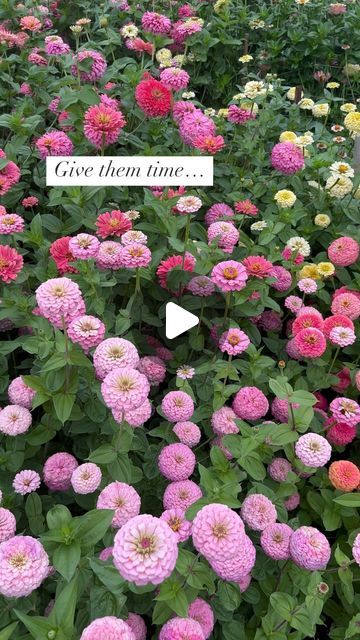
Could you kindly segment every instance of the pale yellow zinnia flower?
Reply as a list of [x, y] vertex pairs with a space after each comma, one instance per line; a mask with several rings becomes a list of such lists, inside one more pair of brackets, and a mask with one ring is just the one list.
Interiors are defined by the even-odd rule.
[[275, 194], [274, 199], [280, 208], [287, 208], [291, 207], [295, 204], [296, 200], [296, 196], [292, 191], [288, 190], [280, 190]]
[[320, 227], [322, 228], [326, 228], [330, 225], [331, 221], [330, 217], [326, 214], [318, 214], [315, 216], [314, 223], [315, 225]]
[[321, 262], [317, 264], [318, 273], [323, 277], [329, 277], [334, 274], [335, 270], [335, 268], [333, 264], [329, 262]]
[[295, 142], [297, 139], [297, 134], [291, 131], [285, 131], [283, 132], [282, 132], [279, 138], [279, 141], [282, 142]]
[[302, 267], [302, 268], [298, 273], [298, 275], [299, 279], [308, 278], [310, 278], [316, 280], [320, 279], [320, 275], [316, 264], [307, 264]]
[[344, 124], [347, 129], [352, 133], [357, 134], [355, 135], [360, 135], [360, 112], [355, 111], [357, 112], [351, 112], [347, 114], [344, 120]]

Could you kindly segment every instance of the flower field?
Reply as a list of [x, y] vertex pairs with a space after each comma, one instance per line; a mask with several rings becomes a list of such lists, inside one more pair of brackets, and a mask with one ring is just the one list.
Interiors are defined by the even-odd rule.
[[[360, 638], [360, 402], [359, 320], [360, 316], [360, 5], [357, 1], [303, 0], [130, 1], [1, 0], [0, 13], [0, 640], [347, 640]], [[47, 156], [214, 156], [214, 187], [47, 187], [45, 169]], [[199, 325], [176, 339], [165, 338], [165, 306], [170, 300], [199, 317]]]

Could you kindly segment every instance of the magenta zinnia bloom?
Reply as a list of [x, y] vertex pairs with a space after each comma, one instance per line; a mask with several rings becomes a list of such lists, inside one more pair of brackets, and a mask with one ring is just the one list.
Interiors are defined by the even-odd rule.
[[159, 472], [167, 479], [173, 481], [182, 481], [188, 479], [194, 470], [196, 462], [196, 458], [194, 454], [187, 445], [180, 443], [176, 443], [165, 446], [160, 453], [158, 460]]
[[126, 411], [138, 408], [146, 399], [150, 391], [150, 385], [146, 377], [138, 371], [129, 367], [125, 367], [121, 368], [117, 367], [109, 372], [104, 379], [101, 386], [101, 392], [105, 403], [108, 408]]
[[239, 291], [245, 287], [248, 276], [245, 267], [239, 262], [232, 260], [221, 262], [214, 266], [211, 273], [211, 278], [214, 283], [222, 292]]
[[304, 157], [301, 149], [291, 142], [279, 142], [273, 148], [271, 154], [271, 163], [273, 168], [286, 175], [292, 175], [304, 168]]
[[213, 503], [204, 507], [198, 512], [193, 521], [192, 535], [193, 543], [198, 552], [205, 556], [208, 560], [212, 561], [217, 559], [222, 560], [235, 555], [238, 546], [244, 538], [244, 525], [239, 515], [228, 507], [222, 504]]
[[244, 387], [238, 391], [233, 401], [232, 407], [238, 417], [244, 420], [250, 420], [255, 421], [265, 416], [269, 409], [269, 404], [267, 399], [261, 390], [256, 387]]
[[49, 558], [42, 545], [39, 541], [30, 536], [22, 536], [18, 535], [0, 544], [0, 594], [10, 598], [17, 598], [30, 595], [33, 591], [39, 587], [43, 580], [47, 577], [49, 569]]
[[313, 358], [318, 358], [326, 351], [326, 340], [322, 332], [319, 329], [311, 328], [302, 329], [295, 335], [294, 340], [295, 345], [302, 357]]
[[44, 482], [49, 489], [53, 491], [67, 491], [71, 486], [71, 479], [73, 472], [77, 467], [78, 463], [74, 456], [65, 452], [59, 452], [49, 457], [44, 464], [43, 475]]
[[197, 109], [192, 112], [185, 115], [181, 120], [179, 126], [179, 132], [181, 137], [185, 144], [192, 146], [199, 136], [214, 136], [216, 132], [216, 128], [214, 122], [208, 117], [204, 115], [200, 109]]
[[39, 152], [42, 159], [44, 159], [48, 156], [72, 156], [74, 147], [73, 144], [69, 137], [63, 131], [52, 131], [45, 134], [36, 140], [35, 145]]
[[138, 515], [140, 511], [141, 501], [140, 497], [136, 490], [131, 486], [125, 483], [117, 481], [114, 481], [104, 488], [99, 495], [96, 505], [98, 509], [109, 509], [116, 510], [112, 520], [112, 525], [115, 529], [121, 527], [132, 518]]
[[194, 409], [194, 403], [190, 395], [182, 391], [171, 391], [164, 396], [161, 407], [165, 418], [170, 422], [174, 422], [183, 421], [191, 419]]
[[163, 70], [160, 75], [160, 79], [163, 85], [167, 88], [171, 90], [178, 91], [182, 90], [186, 88], [190, 80], [190, 76], [185, 70], [178, 67], [170, 67]]
[[159, 640], [204, 640], [205, 638], [201, 625], [195, 620], [189, 617], [189, 618], [174, 617], [165, 624], [160, 631]]
[[256, 114], [250, 110], [238, 107], [238, 106], [233, 104], [229, 106], [227, 118], [229, 122], [236, 124], [240, 124], [241, 125], [252, 119], [252, 120], [256, 118]]
[[195, 446], [200, 442], [201, 436], [201, 432], [198, 426], [194, 423], [190, 421], [181, 421], [177, 422], [173, 428], [173, 431], [179, 439], [181, 443], [186, 445], [191, 448]]
[[0, 245], [0, 278], [4, 283], [8, 283], [16, 279], [18, 274], [21, 270], [23, 266], [23, 257], [14, 249], [6, 245]]
[[192, 504], [201, 498], [203, 494], [200, 487], [197, 484], [190, 480], [183, 481], [173, 482], [166, 487], [163, 498], [163, 503], [164, 509], [178, 508], [184, 511]]
[[175, 567], [178, 555], [177, 537], [165, 521], [146, 514], [134, 517], [121, 527], [114, 538], [113, 559], [114, 564], [123, 578], [139, 586], [149, 584], [160, 584], [170, 576]]
[[135, 636], [129, 625], [124, 621], [114, 616], [107, 616], [95, 619], [84, 629], [79, 640], [135, 640]]
[[171, 22], [169, 18], [164, 15], [154, 12], [147, 11], [142, 15], [141, 22], [142, 28], [146, 31], [154, 34], [155, 35], [161, 35], [169, 33], [171, 29]]
[[325, 569], [331, 554], [331, 549], [327, 538], [316, 528], [308, 526], [302, 526], [292, 534], [290, 541], [290, 552], [292, 560], [300, 567], [314, 571]]
[[117, 141], [122, 128], [126, 125], [126, 121], [121, 111], [101, 103], [101, 104], [89, 107], [84, 116], [84, 133], [88, 140], [98, 148], [109, 145]]
[[72, 74], [76, 77], [78, 74], [78, 70], [77, 63], [81, 63], [82, 61], [90, 58], [92, 61], [92, 65], [90, 71], [84, 71], [80, 70], [79, 74], [82, 81], [87, 82], [93, 82], [97, 80], [103, 76], [107, 68], [107, 64], [105, 59], [102, 54], [92, 50], [86, 50], [84, 51], [80, 51], [75, 58], [76, 63], [71, 67]]
[[234, 328], [230, 329], [222, 334], [219, 340], [219, 348], [222, 352], [226, 352], [230, 355], [238, 355], [246, 350], [250, 344], [250, 341], [248, 337], [244, 332], [239, 329]]
[[241, 516], [249, 528], [258, 531], [263, 531], [268, 526], [276, 522], [277, 516], [277, 512], [275, 507], [271, 501], [263, 494], [251, 494], [245, 498], [241, 508]]
[[230, 206], [225, 203], [214, 203], [208, 210], [205, 215], [205, 223], [207, 226], [222, 219], [230, 218], [234, 216], [234, 211]]
[[206, 276], [196, 276], [191, 279], [187, 285], [187, 290], [191, 292], [193, 295], [197, 295], [202, 297], [206, 297], [212, 295], [215, 290], [215, 286], [211, 279]]

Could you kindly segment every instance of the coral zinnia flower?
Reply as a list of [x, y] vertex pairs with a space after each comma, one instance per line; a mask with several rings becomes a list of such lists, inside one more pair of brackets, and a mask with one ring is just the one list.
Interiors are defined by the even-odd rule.
[[147, 116], [152, 117], [166, 116], [170, 112], [172, 100], [172, 94], [160, 81], [156, 80], [146, 73], [141, 81], [137, 86], [135, 92], [135, 98], [137, 103], [140, 108]]
[[60, 274], [69, 273], [77, 273], [77, 271], [74, 267], [70, 265], [70, 262], [75, 262], [76, 260], [69, 247], [70, 236], [65, 236], [54, 241], [50, 247], [50, 254], [56, 264], [58, 270]]
[[121, 210], [113, 210], [113, 211], [104, 213], [98, 216], [96, 222], [97, 230], [96, 234], [105, 239], [110, 236], [115, 236], [119, 237], [132, 228], [132, 223]]
[[6, 245], [4, 246], [0, 246], [0, 278], [3, 282], [7, 283], [11, 281], [11, 280], [15, 280], [18, 274], [21, 270], [23, 266], [23, 260], [22, 255], [18, 254], [16, 250]]
[[273, 266], [271, 262], [267, 260], [262, 256], [249, 256], [243, 260], [243, 264], [246, 269], [247, 275], [255, 277], [262, 279], [270, 276]]
[[165, 260], [161, 261], [156, 273], [159, 279], [159, 283], [161, 287], [169, 290], [167, 284], [167, 276], [171, 270], [177, 267], [181, 267], [183, 271], [188, 271], [193, 272], [196, 262], [195, 258], [191, 254], [187, 252], [185, 255], [185, 259], [183, 262], [183, 256], [179, 255], [171, 256]]
[[101, 104], [89, 107], [84, 116], [84, 133], [88, 140], [95, 146], [99, 148], [104, 145], [108, 145], [116, 142], [121, 130], [125, 126], [126, 121], [121, 111], [120, 111], [102, 103]]

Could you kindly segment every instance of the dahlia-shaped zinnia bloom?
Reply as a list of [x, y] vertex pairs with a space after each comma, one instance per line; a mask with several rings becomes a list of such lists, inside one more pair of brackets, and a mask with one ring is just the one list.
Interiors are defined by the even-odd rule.
[[104, 337], [106, 329], [104, 324], [97, 318], [93, 316], [82, 315], [70, 322], [67, 328], [68, 335], [71, 341], [80, 345], [86, 352], [90, 349], [100, 344]]
[[228, 253], [232, 252], [234, 247], [238, 241], [240, 235], [238, 231], [232, 222], [220, 221], [211, 224], [208, 228], [207, 233], [209, 246], [214, 240], [216, 242], [219, 248]]
[[83, 314], [85, 307], [81, 292], [79, 286], [68, 278], [64, 277], [62, 278], [50, 279], [40, 285], [36, 290], [36, 300], [41, 315], [48, 319], [49, 322], [59, 328], [64, 328], [64, 324], [67, 325], [76, 317]]
[[358, 319], [360, 316], [360, 300], [354, 292], [344, 292], [334, 297], [331, 306], [331, 313], [334, 315], [346, 315], [349, 319], [354, 320]]
[[171, 111], [172, 95], [169, 89], [164, 86], [160, 81], [156, 80], [146, 73], [143, 78], [137, 86], [135, 90], [135, 98], [138, 105], [145, 115], [152, 117], [164, 117]]
[[8, 598], [17, 598], [30, 595], [33, 591], [39, 587], [43, 580], [47, 577], [49, 569], [49, 558], [42, 545], [39, 541], [30, 536], [20, 536], [15, 536], [0, 544], [0, 594]]
[[242, 263], [246, 269], [248, 277], [255, 277], [261, 279], [271, 276], [273, 267], [272, 263], [264, 258], [263, 256], [249, 256], [243, 260]]
[[112, 520], [112, 525], [115, 529], [121, 527], [132, 518], [138, 515], [140, 511], [141, 501], [140, 497], [136, 490], [131, 486], [125, 483], [117, 481], [114, 481], [104, 488], [99, 495], [96, 505], [98, 509], [111, 509], [116, 511]]
[[211, 423], [214, 433], [221, 436], [226, 435], [239, 433], [239, 428], [236, 424], [237, 415], [235, 413], [230, 407], [224, 406], [212, 413]]
[[108, 408], [126, 411], [132, 410], [138, 408], [147, 398], [150, 391], [150, 385], [147, 378], [137, 370], [129, 367], [117, 367], [109, 372], [105, 377], [101, 385], [101, 392], [105, 403]]
[[266, 527], [261, 534], [260, 543], [263, 550], [266, 555], [275, 560], [286, 560], [290, 558], [290, 540], [293, 530], [287, 524], [277, 523], [273, 523]]
[[163, 360], [156, 356], [146, 356], [141, 358], [137, 368], [142, 373], [148, 378], [150, 385], [157, 385], [161, 383], [165, 379], [166, 373], [166, 366]]
[[214, 203], [208, 210], [205, 215], [205, 223], [207, 226], [222, 219], [230, 218], [234, 216], [234, 211], [230, 206], [225, 203]]
[[67, 273], [76, 273], [77, 271], [75, 267], [71, 266], [70, 262], [74, 262], [76, 260], [71, 251], [69, 247], [70, 236], [64, 236], [66, 237], [59, 238], [52, 243], [50, 247], [50, 254], [56, 264], [57, 270], [62, 274]]
[[98, 253], [96, 257], [96, 266], [101, 269], [110, 269], [117, 270], [122, 267], [122, 244], [112, 241], [106, 241], [101, 243], [99, 249]]
[[307, 328], [299, 331], [294, 338], [295, 345], [300, 355], [307, 358], [319, 358], [326, 350], [326, 340], [323, 334], [319, 329], [313, 328]]
[[126, 121], [121, 111], [113, 108], [102, 103], [89, 107], [84, 116], [84, 133], [86, 137], [92, 144], [98, 148], [102, 148], [116, 142], [122, 129], [125, 125]]
[[199, 597], [190, 604], [188, 611], [188, 616], [193, 619], [197, 621], [200, 625], [202, 629], [204, 634], [205, 640], [207, 640], [211, 634], [213, 630], [215, 621], [213, 611], [210, 605], [206, 601]]
[[16, 519], [12, 512], [5, 508], [0, 507], [0, 543], [1, 543], [11, 538], [15, 535], [16, 527]]
[[163, 35], [168, 33], [171, 29], [171, 20], [165, 15], [154, 12], [147, 11], [142, 15], [141, 22], [142, 28], [146, 31], [151, 33], [155, 35]]
[[354, 324], [350, 318], [344, 315], [338, 314], [339, 315], [334, 315], [324, 319], [322, 331], [327, 339], [329, 339], [331, 331], [335, 328], [339, 327], [344, 328], [348, 328], [354, 331]]
[[76, 494], [86, 494], [93, 493], [100, 485], [102, 476], [101, 469], [95, 464], [90, 462], [78, 466], [73, 472], [71, 478], [71, 484]]
[[188, 479], [194, 470], [196, 462], [196, 458], [194, 454], [187, 445], [180, 443], [176, 443], [165, 446], [160, 453], [158, 460], [158, 465], [160, 473], [167, 479], [171, 481], [180, 481]]
[[131, 629], [135, 637], [135, 640], [146, 640], [147, 630], [146, 625], [142, 617], [138, 614], [130, 612], [125, 622], [126, 622]]
[[245, 287], [248, 276], [245, 267], [239, 262], [232, 260], [221, 262], [214, 266], [211, 273], [211, 278], [215, 285], [223, 292], [239, 291]]
[[8, 388], [8, 397], [11, 404], [21, 406], [27, 409], [31, 409], [32, 405], [32, 401], [36, 394], [36, 391], [24, 383], [22, 376], [18, 376], [11, 382]]
[[277, 512], [273, 503], [263, 494], [251, 494], [245, 498], [241, 508], [241, 516], [250, 529], [257, 531], [263, 531], [268, 526], [276, 522], [277, 516]]
[[201, 626], [198, 622], [190, 617], [187, 618], [175, 617], [169, 620], [162, 628], [159, 635], [159, 640], [204, 640], [205, 636]]
[[174, 422], [190, 420], [194, 411], [194, 403], [190, 395], [182, 391], [170, 391], [163, 397], [161, 408], [166, 419], [170, 422]]
[[[106, 60], [103, 55], [95, 51], [91, 50], [85, 50], [78, 53], [75, 58], [75, 64], [71, 68], [71, 72], [75, 77], [79, 74], [81, 80], [85, 82], [93, 82], [97, 80], [103, 76], [106, 70], [107, 66]], [[91, 59], [91, 67], [90, 71], [79, 70], [79, 65], [82, 61], [87, 59]]]
[[26, 408], [22, 406], [14, 404], [15, 405], [9, 405], [3, 408], [0, 413], [0, 432], [10, 436], [15, 436], [27, 432], [32, 422], [32, 417], [30, 411]]
[[235, 356], [240, 354], [246, 350], [250, 344], [250, 341], [247, 335], [242, 331], [240, 329], [232, 328], [222, 334], [219, 340], [219, 349], [223, 352], [225, 352], [230, 355]]
[[296, 455], [305, 466], [316, 468], [322, 467], [330, 460], [332, 451], [331, 445], [329, 443], [324, 437], [316, 433], [306, 433], [298, 439], [295, 445], [295, 451]]
[[295, 564], [302, 568], [314, 571], [325, 569], [331, 554], [331, 549], [327, 538], [316, 528], [308, 526], [302, 526], [292, 534], [290, 541], [290, 552], [291, 558]]
[[135, 409], [123, 412], [116, 409], [112, 409], [112, 413], [115, 421], [120, 424], [125, 421], [132, 427], [134, 428], [142, 426], [144, 423], [148, 421], [151, 416], [152, 412], [152, 405], [147, 398], [140, 406]]
[[121, 265], [123, 268], [132, 269], [143, 267], [147, 267], [151, 261], [151, 251], [146, 245], [138, 243], [131, 243], [133, 244], [128, 244], [122, 247], [121, 256]]
[[41, 482], [40, 475], [36, 472], [32, 470], [23, 470], [16, 474], [12, 484], [15, 492], [21, 495], [25, 495], [37, 490], [40, 486]]
[[239, 515], [234, 511], [225, 505], [216, 503], [205, 506], [198, 512], [193, 521], [192, 532], [192, 537], [193, 543], [197, 551], [203, 555], [209, 560], [225, 560], [226, 558], [234, 556], [245, 535], [244, 530], [244, 525]]
[[24, 219], [20, 216], [16, 214], [7, 214], [3, 215], [0, 215], [0, 235], [8, 235], [16, 233], [21, 233], [24, 229]]
[[333, 400], [330, 404], [329, 408], [334, 418], [339, 422], [347, 424], [351, 426], [356, 426], [360, 421], [360, 407], [358, 403], [354, 400], [344, 397], [338, 397]]
[[140, 360], [138, 352], [135, 346], [128, 340], [116, 337], [106, 339], [97, 346], [93, 355], [93, 361], [97, 378], [103, 380], [108, 373], [114, 369], [124, 367], [136, 368], [138, 365]]
[[185, 258], [181, 255], [177, 255], [171, 256], [161, 261], [157, 269], [156, 273], [159, 279], [159, 283], [161, 287], [170, 291], [167, 283], [167, 279], [168, 275], [174, 268], [179, 267], [184, 271], [192, 272], [194, 270], [196, 263], [196, 259], [188, 252], [185, 253]]
[[175, 534], [177, 538], [178, 542], [183, 542], [187, 540], [190, 536], [192, 526], [190, 522], [185, 518], [185, 513], [180, 509], [169, 509], [171, 510], [166, 510], [161, 514], [160, 519], [164, 520], [169, 526]]
[[249, 120], [256, 118], [256, 114], [250, 110], [239, 107], [237, 105], [231, 104], [228, 109], [227, 120], [232, 123], [241, 125], [245, 123]]
[[194, 423], [190, 421], [181, 421], [177, 422], [173, 428], [173, 431], [180, 441], [180, 442], [189, 447], [192, 448], [197, 445], [200, 441], [201, 437], [201, 432], [198, 426]]
[[238, 417], [245, 420], [250, 420], [254, 421], [259, 419], [267, 413], [269, 409], [269, 404], [267, 399], [261, 390], [256, 387], [244, 387], [238, 391], [233, 401], [232, 407], [237, 416]]
[[164, 509], [178, 508], [185, 512], [189, 506], [198, 500], [203, 496], [201, 489], [197, 484], [190, 480], [172, 482], [166, 487], [163, 498], [163, 503]]
[[275, 278], [275, 282], [272, 282], [270, 286], [276, 290], [282, 292], [287, 291], [291, 287], [292, 281], [292, 275], [288, 270], [281, 266], [274, 266], [271, 271], [270, 277]]
[[91, 258], [95, 258], [98, 252], [100, 244], [99, 240], [95, 236], [85, 233], [81, 233], [69, 239], [69, 248], [71, 252], [76, 259], [82, 260], [86, 260]]
[[106, 212], [99, 215], [96, 221], [97, 235], [104, 239], [110, 236], [115, 236], [120, 237], [132, 228], [132, 222], [126, 217], [125, 213], [119, 210], [113, 210], [110, 212]]
[[18, 274], [21, 270], [23, 266], [23, 257], [14, 249], [6, 245], [0, 245], [0, 280], [4, 282], [4, 283], [8, 283], [16, 279]]
[[[284, 423], [288, 423], [289, 413], [289, 402], [285, 399], [275, 398], [271, 405], [271, 411], [274, 418], [280, 422]], [[300, 405], [297, 403], [291, 403], [292, 408], [295, 409], [299, 408]]]
[[73, 144], [69, 137], [63, 131], [52, 131], [45, 134], [36, 140], [35, 145], [39, 152], [42, 159], [44, 159], [48, 156], [71, 156], [73, 153]]
[[184, 90], [188, 85], [190, 80], [190, 76], [185, 70], [178, 67], [170, 67], [162, 70], [160, 74], [160, 80], [165, 87], [170, 90], [177, 91]]
[[204, 153], [214, 155], [220, 151], [224, 148], [225, 144], [224, 138], [220, 135], [215, 136], [210, 134], [210, 135], [199, 134], [193, 142], [193, 146], [197, 149], [201, 150]]
[[304, 168], [304, 158], [302, 150], [292, 142], [280, 142], [274, 146], [271, 152], [271, 164], [273, 168], [286, 175], [292, 175]]
[[80, 640], [135, 640], [135, 636], [129, 625], [124, 621], [114, 616], [107, 616], [95, 619], [84, 629], [80, 637]]
[[344, 423], [339, 422], [335, 422], [331, 424], [334, 420], [330, 419], [330, 427], [326, 433], [326, 437], [331, 444], [339, 446], [345, 446], [351, 442], [356, 438], [357, 433], [357, 429], [355, 425], [348, 425]]
[[214, 122], [208, 117], [204, 115], [200, 109], [195, 109], [194, 111], [185, 115], [181, 120], [179, 126], [179, 134], [185, 144], [193, 146], [196, 140], [201, 136], [214, 136], [216, 132], [216, 128]]
[[134, 517], [121, 527], [114, 538], [113, 561], [115, 566], [123, 578], [140, 586], [148, 584], [160, 584], [170, 576], [176, 564], [178, 553], [177, 538], [167, 523], [148, 514]]
[[209, 561], [212, 568], [221, 579], [226, 581], [237, 582], [250, 573], [254, 566], [256, 558], [256, 549], [250, 538], [244, 534], [238, 544], [238, 545], [233, 554], [229, 555], [224, 559], [220, 558], [216, 558]]
[[334, 265], [344, 267], [350, 266], [358, 260], [360, 251], [359, 243], [354, 239], [348, 236], [342, 236], [331, 243], [328, 248], [328, 255], [329, 259]]
[[73, 472], [77, 467], [78, 463], [74, 456], [65, 452], [58, 452], [46, 459], [43, 470], [43, 476], [44, 482], [49, 489], [53, 491], [67, 491], [71, 486], [71, 479]]
[[344, 460], [340, 460], [332, 463], [329, 468], [329, 479], [331, 483], [335, 488], [344, 492], [350, 492], [355, 490], [360, 485], [360, 470], [355, 464], [350, 461]]
[[319, 329], [321, 332], [324, 323], [321, 315], [313, 311], [304, 311], [300, 310], [299, 314], [296, 318], [292, 324], [292, 334], [295, 335], [301, 331], [302, 329], [313, 328]]
[[284, 458], [274, 458], [268, 467], [268, 473], [272, 479], [278, 482], [285, 482], [289, 473], [292, 471], [292, 467], [289, 461]]

